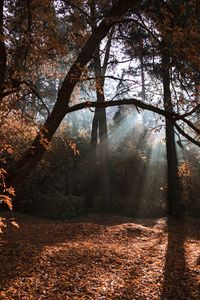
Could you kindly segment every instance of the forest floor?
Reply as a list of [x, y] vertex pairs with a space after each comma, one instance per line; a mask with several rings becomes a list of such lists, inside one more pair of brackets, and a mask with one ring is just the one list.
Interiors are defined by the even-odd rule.
[[45, 299], [58, 300], [67, 299], [74, 300], [83, 299], [87, 300], [128, 299], [148, 300], [152, 299], [171, 300], [181, 299], [185, 300], [200, 299], [200, 221], [189, 219], [179, 221], [163, 219], [141, 220], [118, 216], [109, 216], [91, 215], [63, 222], [46, 220], [25, 215], [6, 213], [7, 220], [14, 216], [20, 228], [14, 226], [9, 223], [0, 236], [0, 300], [7, 300], [17, 299], [24, 300], [38, 300]]

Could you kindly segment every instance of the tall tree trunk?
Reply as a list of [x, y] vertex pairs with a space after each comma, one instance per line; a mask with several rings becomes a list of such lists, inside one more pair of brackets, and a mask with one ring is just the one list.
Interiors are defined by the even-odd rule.
[[[109, 212], [111, 208], [111, 202], [109, 180], [108, 157], [108, 140], [107, 127], [106, 112], [105, 108], [99, 108], [94, 110], [95, 112], [92, 126], [91, 141], [91, 150], [89, 162], [88, 178], [87, 183], [86, 199], [85, 204], [88, 209], [91, 209], [92, 207], [95, 185], [96, 178], [98, 169], [99, 173], [100, 187], [100, 210], [103, 212]], [[113, 30], [111, 30], [106, 44], [106, 48], [104, 60], [101, 67], [100, 45], [97, 49], [94, 56], [94, 69], [96, 81], [96, 97], [98, 103], [105, 102], [104, 91], [104, 84], [105, 80], [104, 77], [106, 73], [109, 57], [111, 45], [111, 41]], [[97, 13], [96, 2], [94, 1], [90, 3], [91, 22], [93, 33], [95, 32], [98, 22], [97, 17]], [[98, 134], [100, 143], [99, 148], [99, 168], [97, 169], [97, 154]]]
[[97, 149], [98, 129], [98, 121], [97, 112], [95, 109], [95, 111], [92, 124], [91, 141], [91, 148], [89, 156], [88, 165], [88, 169], [86, 187], [85, 204], [85, 208], [90, 211], [92, 210], [93, 204], [93, 198], [95, 190], [97, 175], [97, 168], [96, 161]]
[[146, 99], [145, 83], [145, 79], [144, 64], [144, 60], [143, 56], [140, 56], [140, 61], [141, 77], [142, 87], [141, 92], [142, 96], [142, 100], [145, 101]]
[[3, 86], [5, 81], [6, 71], [6, 51], [4, 35], [3, 22], [3, 14], [4, 4], [4, 0], [0, 0], [0, 102], [1, 104], [3, 93], [4, 88]]
[[[107, 122], [106, 117], [106, 113], [105, 108], [99, 108], [101, 109], [97, 109], [98, 121], [99, 127], [100, 149], [99, 153], [100, 155], [100, 183], [101, 199], [101, 203], [100, 207], [101, 211], [105, 212], [109, 212], [111, 209], [110, 185], [109, 181], [108, 154], [109, 153], [108, 146]], [[102, 93], [97, 90], [97, 102], [103, 102], [105, 101], [104, 97], [104, 93]]]
[[[166, 118], [166, 140], [167, 162], [167, 181], [168, 185], [167, 200], [167, 205], [168, 215], [176, 217], [180, 215], [181, 211], [180, 191], [179, 189], [178, 166], [178, 161], [177, 156], [175, 139], [174, 126]], [[166, 111], [172, 112], [173, 110], [171, 95], [170, 84], [170, 57], [168, 53], [167, 47], [164, 45], [162, 49], [162, 65], [163, 79], [164, 101], [164, 106]]]
[[[100, 150], [99, 153], [100, 157], [100, 182], [101, 202], [100, 209], [104, 212], [109, 212], [111, 208], [111, 202], [109, 182], [108, 156], [108, 136], [107, 127], [106, 112], [105, 108], [98, 108], [97, 112], [99, 128]], [[104, 84], [105, 80], [102, 78], [105, 74], [107, 66], [104, 62], [104, 71], [101, 66], [100, 53], [99, 49], [96, 53], [94, 60], [95, 71], [96, 83], [96, 90], [97, 102], [105, 102], [104, 89]], [[107, 55], [109, 56], [109, 51]], [[109, 48], [110, 51], [110, 45]], [[107, 60], [108, 63], [108, 57]]]
[[[108, 140], [107, 127], [106, 112], [105, 108], [99, 108], [94, 110], [95, 112], [92, 126], [91, 141], [91, 150], [89, 164], [89, 169], [87, 187], [86, 203], [86, 207], [91, 209], [93, 200], [94, 188], [95, 187], [94, 183], [96, 178], [96, 174], [97, 168], [96, 169], [97, 149], [97, 145], [98, 133], [99, 135], [100, 144], [99, 147], [99, 158], [100, 164], [99, 168], [100, 188], [101, 201], [100, 204], [100, 210], [103, 212], [109, 212], [111, 208], [111, 202], [109, 182], [108, 156]], [[101, 65], [100, 54], [97, 50], [94, 58], [94, 62], [96, 82], [96, 94], [97, 102], [105, 102], [104, 91], [104, 79], [102, 78], [105, 74], [106, 70], [106, 67], [104, 71]]]

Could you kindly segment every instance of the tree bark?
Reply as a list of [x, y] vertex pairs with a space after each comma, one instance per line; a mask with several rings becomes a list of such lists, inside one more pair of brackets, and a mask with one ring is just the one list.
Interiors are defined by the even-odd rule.
[[140, 62], [141, 76], [141, 80], [142, 86], [141, 90], [142, 100], [144, 101], [146, 100], [146, 96], [145, 83], [145, 78], [144, 63], [144, 59], [142, 55], [140, 58]]
[[85, 208], [89, 211], [91, 211], [93, 207], [93, 198], [95, 190], [96, 181], [97, 177], [97, 167], [96, 163], [97, 149], [98, 129], [98, 119], [97, 112], [95, 109], [95, 111], [92, 124], [91, 141], [90, 148], [91, 148], [89, 156], [88, 167], [88, 171], [86, 183], [86, 187], [85, 204]]
[[[167, 197], [167, 205], [168, 215], [171, 216], [177, 217], [180, 215], [181, 211], [180, 190], [179, 189], [178, 166], [178, 162], [176, 148], [174, 128], [173, 124], [166, 118], [166, 140], [167, 162], [167, 182], [168, 186]], [[168, 53], [167, 46], [164, 45], [162, 49], [162, 65], [163, 79], [164, 101], [164, 107], [167, 112], [173, 112], [173, 108], [171, 96], [170, 83], [170, 57]]]
[[6, 50], [4, 38], [3, 20], [4, 19], [3, 14], [4, 4], [4, 0], [0, 0], [0, 102], [1, 104], [3, 94], [4, 86], [3, 88], [4, 84], [6, 75], [6, 61], [7, 59], [6, 54]]
[[[96, 162], [97, 158], [97, 146], [98, 134], [99, 132], [100, 148], [99, 155], [100, 165], [99, 169], [100, 173], [100, 192], [101, 196], [100, 209], [103, 212], [109, 212], [111, 209], [111, 202], [109, 181], [108, 156], [109, 156], [107, 127], [106, 112], [105, 107], [95, 109], [95, 112], [93, 120], [91, 138], [91, 151], [89, 161], [89, 165], [87, 185], [86, 192], [86, 198], [85, 205], [87, 209], [92, 209], [93, 201], [94, 190], [97, 173], [97, 166]], [[108, 40], [108, 45], [104, 61], [103, 67], [101, 67], [100, 53], [99, 48], [94, 58], [94, 63], [96, 82], [96, 94], [97, 102], [100, 103], [105, 102], [104, 89], [104, 77], [106, 72], [110, 48], [111, 44], [111, 40]]]
[[[100, 156], [100, 183], [101, 201], [100, 210], [103, 212], [109, 212], [111, 209], [111, 202], [109, 182], [108, 156], [108, 135], [107, 128], [106, 111], [104, 107], [97, 109], [97, 115], [99, 128], [100, 150], [99, 152]], [[98, 55], [95, 59], [95, 74], [97, 82], [96, 87], [97, 102], [105, 102], [104, 91], [104, 80], [99, 77], [103, 75], [102, 74], [99, 52]]]

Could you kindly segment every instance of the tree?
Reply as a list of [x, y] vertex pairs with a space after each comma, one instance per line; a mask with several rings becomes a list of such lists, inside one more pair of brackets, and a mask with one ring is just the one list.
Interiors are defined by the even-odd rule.
[[[167, 199], [168, 214], [171, 216], [178, 216], [181, 212], [181, 203], [179, 186], [178, 169], [178, 159], [177, 157], [176, 146], [174, 128], [173, 124], [168, 120], [166, 118], [166, 139], [167, 161], [167, 184], [168, 184], [167, 188], [168, 192]], [[168, 46], [166, 47], [164, 41], [162, 44], [162, 62], [163, 84], [163, 88], [164, 106], [166, 111], [173, 112], [173, 106], [171, 97], [170, 84], [170, 59], [168, 53]]]
[[73, 63], [62, 84], [58, 92], [57, 100], [53, 109], [50, 115], [47, 119], [44, 125], [39, 132], [35, 140], [30, 148], [26, 152], [21, 159], [17, 162], [13, 172], [10, 171], [7, 180], [7, 184], [10, 185], [15, 186], [21, 182], [29, 173], [36, 165], [43, 155], [45, 151], [46, 147], [51, 140], [56, 130], [60, 124], [66, 114], [66, 108], [68, 107], [71, 95], [76, 84], [79, 81], [84, 68], [91, 58], [93, 54], [103, 38], [104, 38], [111, 28], [116, 22], [119, 22], [126, 12], [137, 4], [137, 1], [126, 0], [117, 2], [108, 12], [105, 17], [100, 24], [96, 29], [91, 35], [81, 50], [81, 51], [74, 63]]
[[[173, 112], [176, 103], [172, 101], [171, 83], [177, 85], [177, 80], [172, 81], [171, 72], [172, 74], [172, 64], [175, 68], [180, 69], [180, 59], [177, 64], [174, 59], [176, 58], [178, 49], [177, 44], [180, 46], [180, 42], [178, 32], [188, 30], [188, 28], [183, 28], [182, 17], [178, 16], [178, 21], [176, 18], [183, 7], [181, 7], [180, 2], [177, 6], [169, 1], [159, 3], [153, 1], [148, 8], [144, 3], [143, 10], [137, 11], [130, 21], [135, 22], [135, 27], [131, 28], [129, 23], [123, 24], [120, 33], [125, 42], [128, 46], [128, 50], [125, 51], [131, 58], [136, 60], [139, 59], [142, 67], [142, 87], [144, 80], [144, 68], [151, 71], [151, 77], [157, 78], [161, 80], [163, 85], [163, 102], [165, 110], [168, 111]], [[172, 122], [166, 118], [166, 137], [168, 185], [168, 210], [170, 215], [177, 215], [181, 210], [178, 173], [178, 165], [174, 132], [174, 127]], [[184, 56], [186, 71], [188, 74], [188, 62], [186, 62], [186, 55]], [[145, 94], [143, 87], [142, 93], [143, 99]], [[179, 41], [175, 40], [174, 36], [177, 36]], [[177, 33], [173, 36], [174, 28]], [[196, 33], [196, 24], [195, 22], [194, 29]], [[192, 25], [189, 21], [189, 27]], [[156, 5], [158, 9], [154, 9]], [[182, 74], [184, 79], [185, 74]], [[160, 58], [160, 63], [158, 62]], [[135, 71], [133, 70], [133, 75]]]

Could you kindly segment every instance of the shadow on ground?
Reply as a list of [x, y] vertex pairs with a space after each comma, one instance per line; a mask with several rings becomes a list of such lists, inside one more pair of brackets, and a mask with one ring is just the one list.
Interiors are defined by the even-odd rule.
[[176, 299], [177, 300], [185, 300], [200, 299], [200, 284], [198, 280], [193, 271], [188, 267], [188, 263], [186, 259], [186, 251], [185, 247], [186, 241], [190, 244], [190, 238], [197, 240], [199, 240], [198, 227], [200, 226], [197, 224], [198, 228], [191, 228], [194, 226], [190, 222], [186, 222], [183, 220], [177, 221], [172, 219], [168, 219], [167, 224], [168, 242], [166, 251], [163, 288], [161, 299], [166, 300]]

